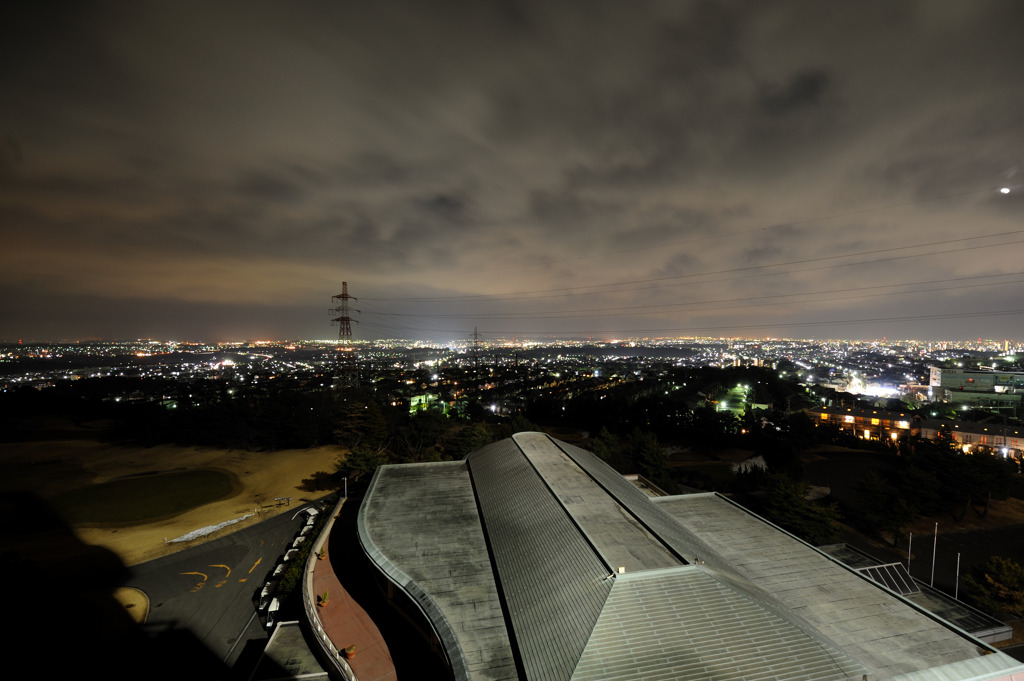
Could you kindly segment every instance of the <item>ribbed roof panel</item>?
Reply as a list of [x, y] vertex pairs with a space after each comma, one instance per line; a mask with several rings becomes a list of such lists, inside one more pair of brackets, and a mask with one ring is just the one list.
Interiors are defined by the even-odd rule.
[[812, 637], [749, 598], [694, 566], [629, 575], [618, 578], [591, 640], [577, 668], [574, 679], [593, 681], [646, 681], [650, 679], [671, 679], [675, 681], [747, 681], [770, 679], [777, 681], [843, 681], [861, 678], [868, 670], [828, 643]]
[[612, 585], [606, 567], [517, 445], [511, 440], [505, 440], [474, 452], [467, 459], [483, 521], [522, 665], [528, 679], [535, 681], [568, 681], [585, 647]]
[[571, 458], [614, 498], [641, 522], [680, 558], [687, 563], [691, 563], [700, 556], [706, 556], [712, 548], [702, 539], [687, 531], [668, 513], [650, 500], [643, 492], [608, 465], [587, 450], [553, 439], [551, 440]]

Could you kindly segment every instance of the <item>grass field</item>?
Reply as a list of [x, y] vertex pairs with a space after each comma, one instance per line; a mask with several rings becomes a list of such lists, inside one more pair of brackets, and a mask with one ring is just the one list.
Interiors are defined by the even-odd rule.
[[56, 496], [52, 501], [54, 509], [71, 525], [88, 525], [95, 526], [109, 524], [129, 526], [171, 517], [214, 501], [232, 496], [238, 492], [241, 486], [236, 476], [226, 471], [213, 469], [199, 469], [124, 478], [72, 490]]
[[[119, 556], [125, 565], [135, 565], [185, 547], [168, 541], [199, 529], [247, 517], [227, 531], [235, 531], [275, 513], [290, 512], [288, 506], [257, 509], [257, 499], [294, 498], [296, 503], [325, 495], [304, 493], [304, 480], [319, 471], [333, 471], [347, 451], [334, 445], [305, 450], [286, 450], [262, 452], [162, 445], [147, 447], [115, 445], [94, 439], [76, 438], [65, 440], [0, 442], [0, 496], [5, 490], [31, 493], [37, 502], [60, 515], [82, 543], [106, 548]], [[197, 541], [214, 538], [216, 533]]]

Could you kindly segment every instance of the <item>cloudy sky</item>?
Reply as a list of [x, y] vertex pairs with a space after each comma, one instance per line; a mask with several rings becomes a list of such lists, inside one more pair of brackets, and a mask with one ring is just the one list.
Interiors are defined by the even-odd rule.
[[168, 339], [331, 338], [330, 299], [348, 281], [355, 338], [468, 338], [476, 327], [485, 338], [539, 336], [699, 336], [895, 338], [1024, 338], [1024, 3], [1007, 1], [727, 2], [410, 0], [406, 2], [17, 2], [0, 29], [0, 340], [151, 337]]

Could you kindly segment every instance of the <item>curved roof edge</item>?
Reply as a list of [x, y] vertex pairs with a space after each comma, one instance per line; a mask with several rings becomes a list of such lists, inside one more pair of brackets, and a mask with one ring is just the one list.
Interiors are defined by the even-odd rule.
[[[374, 473], [357, 516], [357, 533], [360, 546], [367, 556], [393, 584], [407, 594], [416, 605], [434, 631], [448, 660], [455, 681], [469, 681], [470, 677], [468, 665], [452, 625], [433, 599], [408, 575], [404, 572], [385, 555], [372, 539], [368, 530], [365, 515], [365, 510], [374, 493], [379, 480], [389, 466], [381, 466]], [[422, 464], [422, 465], [438, 466], [449, 462]], [[464, 462], [452, 462], [460, 468], [464, 467]]]

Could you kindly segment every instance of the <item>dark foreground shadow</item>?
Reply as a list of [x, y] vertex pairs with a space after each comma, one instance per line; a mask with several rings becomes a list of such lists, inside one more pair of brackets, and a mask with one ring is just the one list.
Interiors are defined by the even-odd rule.
[[414, 679], [430, 681], [451, 681], [451, 674], [444, 663], [431, 651], [428, 643], [417, 629], [389, 603], [376, 580], [376, 571], [363, 554], [358, 545], [356, 520], [359, 506], [362, 501], [361, 497], [351, 497], [344, 505], [331, 533], [329, 551], [330, 555], [353, 557], [345, 562], [342, 571], [335, 565], [335, 572], [339, 580], [351, 596], [369, 615], [384, 637], [396, 669], [397, 679]]
[[[128, 579], [128, 570], [116, 555], [107, 549], [82, 543], [73, 532], [44, 502], [31, 492], [7, 492], [0, 495], [0, 575], [8, 599], [4, 609], [8, 632], [4, 641], [5, 656], [0, 668], [3, 677], [175, 680], [231, 680], [248, 678], [248, 672], [237, 665], [234, 671], [221, 662], [191, 631], [171, 625], [154, 632], [140, 628], [111, 594]], [[255, 656], [252, 651], [246, 658], [251, 661]]]

